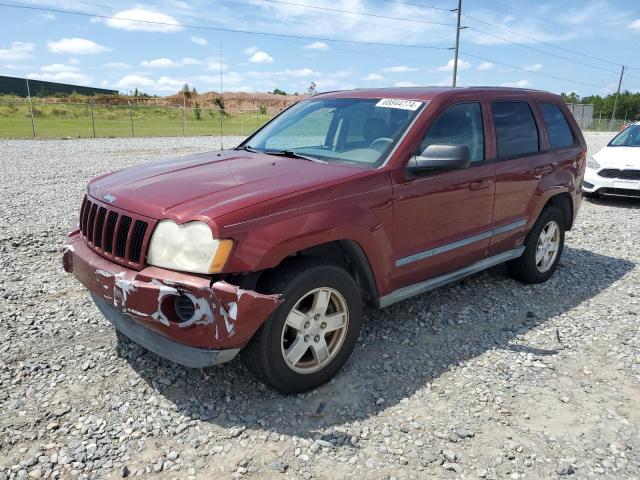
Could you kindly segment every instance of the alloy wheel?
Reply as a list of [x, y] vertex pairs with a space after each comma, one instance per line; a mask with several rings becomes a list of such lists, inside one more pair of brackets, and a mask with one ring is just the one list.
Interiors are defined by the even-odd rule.
[[560, 241], [560, 228], [556, 221], [550, 221], [542, 229], [537, 242], [535, 259], [537, 268], [541, 273], [545, 273], [553, 266], [559, 251]]
[[307, 374], [313, 373], [321, 369], [330, 363], [340, 350], [344, 342], [348, 328], [349, 320], [349, 314], [347, 304], [343, 296], [335, 289], [324, 287], [309, 291], [298, 300], [287, 316], [281, 336], [281, 351], [285, 362], [289, 368], [298, 373]]

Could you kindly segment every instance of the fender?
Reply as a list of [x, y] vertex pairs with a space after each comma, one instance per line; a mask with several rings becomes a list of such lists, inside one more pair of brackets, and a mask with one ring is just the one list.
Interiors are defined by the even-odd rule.
[[[388, 174], [379, 173], [361, 181], [362, 188], [355, 192], [351, 183], [351, 192], [346, 192], [341, 184], [327, 189], [301, 195], [296, 199], [287, 199], [283, 204], [289, 205], [289, 210], [274, 211], [268, 206], [264, 207], [265, 214], [248, 220], [242, 218], [241, 212], [214, 221], [222, 238], [232, 238], [235, 242], [234, 250], [224, 270], [228, 273], [253, 272], [275, 267], [286, 258], [303, 250], [331, 242], [355, 242], [364, 254], [376, 280], [376, 290], [381, 294], [389, 290], [393, 263], [391, 187]], [[290, 209], [292, 205], [304, 205], [299, 208]]]

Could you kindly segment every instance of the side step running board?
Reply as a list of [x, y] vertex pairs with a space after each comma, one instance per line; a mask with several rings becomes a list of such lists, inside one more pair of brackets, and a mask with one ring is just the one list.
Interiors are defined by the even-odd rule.
[[380, 309], [406, 299], [426, 292], [484, 270], [507, 261], [520, 257], [526, 248], [522, 246], [515, 249], [507, 251], [480, 261], [458, 270], [451, 272], [396, 290], [391, 293], [379, 298], [378, 303]]

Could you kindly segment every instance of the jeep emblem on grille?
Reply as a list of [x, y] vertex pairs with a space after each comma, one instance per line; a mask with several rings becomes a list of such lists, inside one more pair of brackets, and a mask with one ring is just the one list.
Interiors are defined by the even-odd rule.
[[109, 193], [108, 192], [103, 198], [105, 201], [111, 204], [112, 204], [116, 201], [116, 197], [113, 194]]

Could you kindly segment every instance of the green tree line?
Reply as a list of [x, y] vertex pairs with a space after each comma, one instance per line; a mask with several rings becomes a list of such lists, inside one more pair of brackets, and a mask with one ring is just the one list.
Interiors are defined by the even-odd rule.
[[[603, 97], [599, 95], [594, 95], [581, 97], [574, 92], [568, 94], [563, 92], [561, 95], [566, 103], [573, 103], [594, 104], [594, 117], [610, 118], [612, 114], [616, 95], [615, 93]], [[616, 111], [616, 118], [619, 119], [640, 120], [640, 92], [634, 92], [624, 91], [619, 93]]]

